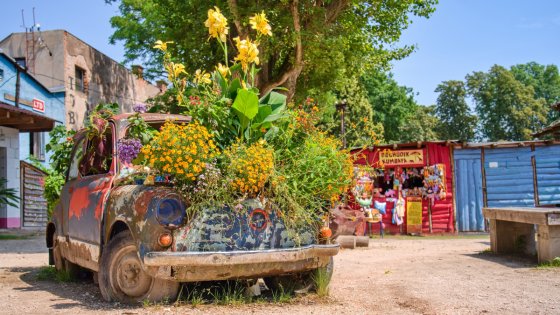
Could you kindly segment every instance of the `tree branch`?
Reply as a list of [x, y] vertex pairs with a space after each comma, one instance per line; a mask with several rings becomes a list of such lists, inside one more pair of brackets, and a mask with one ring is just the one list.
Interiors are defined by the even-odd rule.
[[237, 32], [241, 38], [245, 38], [246, 34], [247, 34], [246, 30], [243, 26], [239, 12], [238, 7], [237, 0], [227, 0], [231, 12], [233, 16], [233, 21], [236, 27], [237, 31]]
[[346, 9], [349, 3], [349, 0], [335, 0], [330, 3], [330, 4], [326, 6], [326, 15], [325, 22], [326, 24], [330, 24], [334, 22], [338, 17], [343, 10]]
[[262, 95], [266, 95], [268, 93], [274, 88], [283, 84], [290, 78], [297, 79], [303, 68], [303, 49], [301, 35], [301, 28], [299, 12], [299, 0], [293, 0], [290, 6], [290, 10], [292, 14], [295, 34], [296, 38], [295, 43], [295, 52], [294, 61], [290, 69], [281, 74], [281, 75], [278, 79], [269, 82], [264, 85], [261, 90], [262, 91]]

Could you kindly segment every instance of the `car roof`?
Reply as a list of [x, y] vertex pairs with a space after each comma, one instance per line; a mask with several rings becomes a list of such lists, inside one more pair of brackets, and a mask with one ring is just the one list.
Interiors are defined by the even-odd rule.
[[[143, 113], [139, 115], [147, 122], [162, 121], [170, 120], [175, 121], [185, 122], [189, 122], [193, 119], [190, 116], [174, 114], [152, 113]], [[111, 118], [116, 121], [127, 119], [131, 116], [135, 115], [137, 113], [124, 113], [116, 115]]]

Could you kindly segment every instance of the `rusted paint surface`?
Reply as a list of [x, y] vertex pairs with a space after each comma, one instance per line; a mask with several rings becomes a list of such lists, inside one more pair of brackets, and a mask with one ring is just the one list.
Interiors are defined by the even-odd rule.
[[264, 209], [263, 205], [256, 199], [243, 201], [243, 208], [237, 210], [226, 206], [206, 209], [188, 224], [188, 229], [180, 229], [175, 232], [176, 241], [175, 246], [177, 251], [221, 251], [244, 250], [259, 250], [281, 248], [289, 248], [308, 245], [317, 243], [317, 234], [311, 226], [296, 233], [290, 233], [281, 217], [279, 217], [275, 209]]
[[333, 239], [340, 235], [361, 235], [363, 231], [363, 227], [365, 223], [365, 216], [363, 212], [359, 210], [352, 209], [347, 207], [340, 207], [340, 206], [333, 209], [330, 223], [330, 227], [333, 232]]

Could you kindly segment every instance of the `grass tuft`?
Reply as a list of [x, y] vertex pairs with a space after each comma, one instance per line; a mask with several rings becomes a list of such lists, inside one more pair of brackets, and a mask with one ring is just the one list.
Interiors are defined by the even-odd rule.
[[548, 262], [542, 263], [538, 265], [538, 268], [553, 268], [560, 267], [560, 257], [557, 257], [552, 260]]
[[36, 277], [37, 280], [42, 281], [49, 281], [66, 282], [70, 282], [73, 280], [69, 272], [67, 271], [59, 271], [53, 266], [45, 266], [40, 268], [38, 273]]
[[329, 295], [329, 291], [330, 275], [327, 269], [328, 268], [318, 268], [314, 273], [312, 276], [312, 280], [314, 281], [315, 286], [317, 295], [320, 297], [325, 297]]
[[29, 238], [30, 237], [26, 235], [22, 235], [4, 234], [0, 234], [0, 240], [24, 240]]

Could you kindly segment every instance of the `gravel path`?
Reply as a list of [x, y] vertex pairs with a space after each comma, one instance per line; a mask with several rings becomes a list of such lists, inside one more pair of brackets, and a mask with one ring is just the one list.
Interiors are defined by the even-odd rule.
[[250, 313], [273, 314], [476, 314], [484, 313], [497, 314], [560, 314], [560, 268], [537, 269], [534, 262], [518, 258], [494, 255], [486, 252], [489, 248], [489, 238], [485, 236], [451, 238], [447, 237], [428, 237], [424, 238], [398, 237], [371, 240], [369, 248], [342, 251], [335, 258], [335, 268], [329, 298], [320, 298], [314, 295], [303, 296], [283, 304], [257, 303], [235, 306], [201, 305], [196, 307], [188, 305], [179, 307], [162, 305], [130, 307], [103, 301], [96, 285], [89, 281], [74, 283], [60, 283], [53, 281], [37, 281], [37, 272], [49, 261], [43, 238], [41, 236], [23, 240], [0, 240], [0, 314], [43, 314], [50, 313], [87, 314], [139, 314], [158, 313], [163, 314], [184, 313], [245, 314]]

